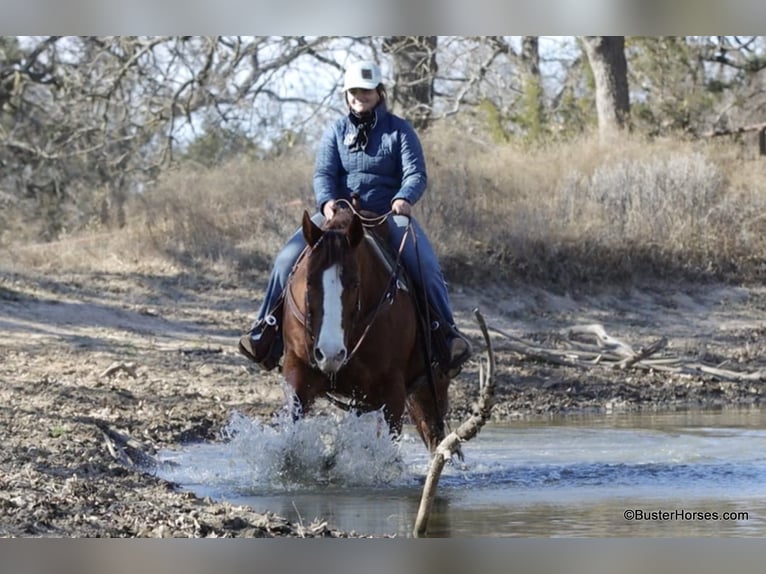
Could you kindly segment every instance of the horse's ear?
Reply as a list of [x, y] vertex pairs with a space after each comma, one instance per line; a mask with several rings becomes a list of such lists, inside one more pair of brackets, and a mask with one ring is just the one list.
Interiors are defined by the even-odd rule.
[[355, 247], [360, 244], [364, 236], [364, 230], [362, 222], [360, 218], [355, 214], [354, 214], [351, 222], [348, 229], [347, 234], [348, 240], [351, 247]]
[[302, 223], [302, 229], [304, 238], [307, 244], [312, 247], [318, 242], [323, 233], [320, 227], [313, 222], [307, 211], [304, 211]]

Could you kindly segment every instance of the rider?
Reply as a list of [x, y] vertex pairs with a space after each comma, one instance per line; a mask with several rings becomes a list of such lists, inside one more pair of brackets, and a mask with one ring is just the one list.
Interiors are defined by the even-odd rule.
[[[409, 123], [388, 111], [386, 105], [386, 91], [379, 66], [373, 62], [363, 60], [348, 67], [344, 76], [343, 93], [349, 112], [330, 126], [323, 135], [316, 156], [313, 186], [319, 211], [311, 219], [318, 225], [333, 216], [337, 200], [350, 200], [353, 194], [358, 194], [361, 209], [380, 214], [392, 212], [389, 222], [391, 244], [397, 250], [409, 223], [413, 226], [417, 241], [408, 238], [401, 256], [402, 265], [417, 286], [424, 289], [438, 317], [448, 325], [449, 377], [455, 377], [472, 352], [470, 343], [458, 330], [455, 324], [443, 275], [431, 245], [422, 229], [411, 214], [412, 207], [425, 192], [427, 180], [425, 161], [419, 138]], [[306, 243], [299, 229], [290, 239], [277, 256], [265, 297], [251, 330], [240, 338], [239, 350], [246, 356], [268, 371], [277, 365], [283, 349], [278, 327], [281, 323], [282, 297], [290, 273]], [[425, 285], [421, 285], [421, 275], [425, 280]]]

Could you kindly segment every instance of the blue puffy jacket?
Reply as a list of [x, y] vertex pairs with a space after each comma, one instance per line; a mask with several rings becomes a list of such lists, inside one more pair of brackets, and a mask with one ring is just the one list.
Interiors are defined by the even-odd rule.
[[367, 148], [353, 151], [348, 142], [358, 130], [347, 115], [334, 122], [324, 133], [317, 150], [313, 184], [317, 205], [320, 211], [325, 203], [332, 199], [350, 199], [352, 192], [359, 192], [362, 208], [380, 214], [389, 211], [394, 200], [402, 198], [415, 205], [426, 189], [427, 177], [423, 150], [417, 134], [407, 121], [387, 111], [384, 105], [379, 105], [374, 111], [376, 117], [368, 138]]

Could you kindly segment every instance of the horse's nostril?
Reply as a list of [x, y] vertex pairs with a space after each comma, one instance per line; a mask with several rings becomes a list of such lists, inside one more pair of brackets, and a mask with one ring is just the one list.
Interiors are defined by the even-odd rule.
[[330, 363], [331, 364], [337, 365], [345, 363], [348, 354], [345, 347], [337, 351], [333, 351], [327, 356], [318, 346], [313, 350], [315, 362], [318, 364]]

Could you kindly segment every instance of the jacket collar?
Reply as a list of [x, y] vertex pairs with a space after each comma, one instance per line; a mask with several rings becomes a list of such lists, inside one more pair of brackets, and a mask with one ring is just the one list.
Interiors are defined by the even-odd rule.
[[[384, 101], [381, 101], [372, 111], [373, 115], [372, 126], [373, 128], [382, 120], [388, 115], [388, 111]], [[350, 123], [355, 126], [359, 125], [360, 121], [359, 116], [354, 115], [350, 110], [347, 115], [347, 118]]]
[[348, 124], [346, 129], [343, 143], [350, 152], [364, 151], [367, 147], [370, 135], [387, 112], [385, 106], [379, 104], [371, 113], [362, 118], [350, 112], [347, 117]]

